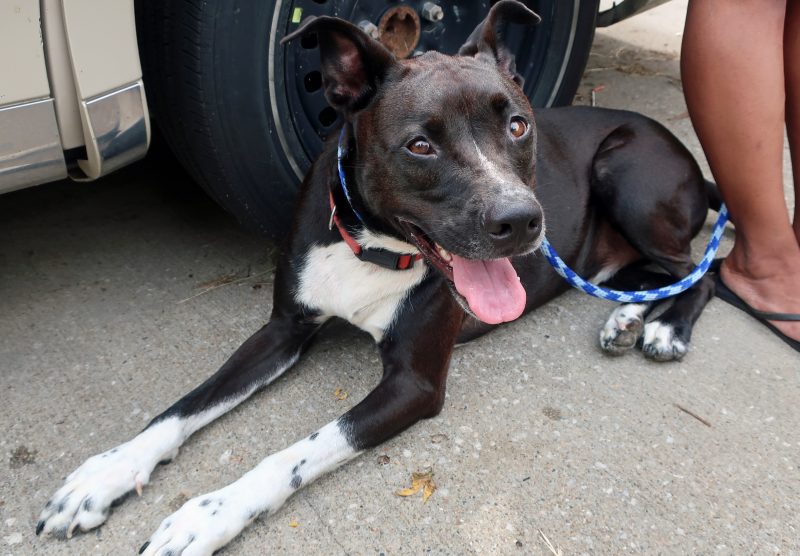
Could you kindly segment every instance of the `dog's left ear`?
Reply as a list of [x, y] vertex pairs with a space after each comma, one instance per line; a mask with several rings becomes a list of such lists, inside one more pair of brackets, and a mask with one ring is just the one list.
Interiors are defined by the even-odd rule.
[[282, 44], [300, 37], [315, 33], [317, 37], [321, 59], [321, 70], [326, 98], [333, 107], [348, 116], [366, 107], [371, 100], [390, 69], [396, 62], [395, 57], [381, 44], [371, 38], [356, 26], [342, 19], [327, 16], [317, 17], [308, 17], [294, 32], [282, 38]]
[[479, 24], [459, 50], [458, 55], [475, 57], [482, 56], [491, 57], [501, 68], [505, 70], [520, 87], [523, 85], [524, 79], [516, 71], [514, 54], [503, 44], [499, 30], [504, 23], [535, 25], [542, 21], [538, 15], [523, 4], [515, 0], [501, 0], [492, 7], [484, 21]]

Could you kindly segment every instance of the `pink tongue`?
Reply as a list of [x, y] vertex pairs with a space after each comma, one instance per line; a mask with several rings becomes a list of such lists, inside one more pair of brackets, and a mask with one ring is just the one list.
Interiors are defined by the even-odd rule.
[[465, 259], [452, 254], [453, 277], [457, 291], [466, 299], [471, 310], [479, 319], [489, 324], [495, 324], [511, 321], [519, 317], [525, 308], [526, 293], [509, 259], [475, 260]]

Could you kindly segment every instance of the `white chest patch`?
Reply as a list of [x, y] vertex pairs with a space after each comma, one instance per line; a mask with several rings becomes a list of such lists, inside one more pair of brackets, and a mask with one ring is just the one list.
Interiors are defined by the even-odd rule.
[[[399, 307], [412, 289], [421, 282], [427, 271], [427, 266], [423, 260], [416, 261], [412, 269], [406, 270], [391, 270], [358, 259], [344, 241], [322, 247], [313, 246], [306, 255], [304, 266], [299, 274], [299, 283], [295, 295], [296, 301], [309, 308], [320, 312], [323, 319], [336, 316], [346, 320], [371, 334], [376, 341], [380, 341], [385, 331], [394, 321]], [[413, 246], [387, 237], [384, 243], [379, 236], [369, 234], [358, 239], [363, 246], [382, 247], [405, 253], [415, 253]]]

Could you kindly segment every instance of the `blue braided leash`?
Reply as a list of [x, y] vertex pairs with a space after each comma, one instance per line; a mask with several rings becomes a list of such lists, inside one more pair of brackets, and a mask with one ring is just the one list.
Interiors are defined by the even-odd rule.
[[709, 243], [702, 260], [689, 275], [674, 284], [653, 290], [637, 291], [623, 291], [606, 289], [588, 282], [575, 273], [558, 255], [546, 239], [542, 243], [541, 249], [548, 261], [559, 275], [566, 279], [570, 285], [594, 297], [620, 302], [639, 302], [661, 300], [678, 294], [688, 289], [700, 280], [709, 268], [717, 252], [728, 216], [728, 209], [723, 203], [719, 211], [719, 216], [714, 226]]

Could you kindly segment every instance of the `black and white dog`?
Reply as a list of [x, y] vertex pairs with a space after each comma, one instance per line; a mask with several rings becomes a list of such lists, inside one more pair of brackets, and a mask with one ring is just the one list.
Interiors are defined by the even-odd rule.
[[[409, 60], [397, 60], [383, 46], [346, 21], [324, 17], [306, 20], [286, 41], [315, 32], [319, 41], [327, 99], [347, 120], [341, 136], [341, 177], [337, 165], [337, 142], [331, 140], [304, 180], [294, 223], [276, 272], [271, 320], [244, 343], [214, 375], [159, 416], [132, 440], [89, 459], [73, 472], [44, 508], [36, 530], [62, 537], [94, 528], [105, 522], [113, 502], [131, 491], [141, 491], [158, 463], [171, 460], [188, 437], [291, 369], [320, 327], [334, 316], [348, 321], [371, 334], [380, 349], [384, 372], [378, 387], [345, 414], [261, 462], [234, 483], [190, 500], [162, 523], [140, 550], [147, 555], [209, 555], [241, 532], [260, 514], [276, 512], [294, 492], [359, 454], [442, 410], [448, 366], [453, 347], [539, 306], [568, 288], [541, 257], [533, 256], [545, 233], [567, 262], [581, 274], [626, 289], [661, 286], [691, 272], [690, 240], [701, 228], [714, 195], [688, 151], [658, 123], [630, 112], [583, 108], [540, 110], [535, 117], [515, 75], [513, 58], [496, 32], [505, 21], [533, 24], [540, 18], [518, 2], [499, 1], [455, 57], [430, 52]], [[713, 293], [713, 282], [705, 279], [677, 298], [657, 319], [644, 323], [652, 304], [630, 304], [617, 307], [600, 334], [602, 348], [619, 354], [639, 344], [653, 359], [670, 360], [684, 356], [693, 324]], [[646, 271], [641, 263], [657, 264], [665, 273]]]

